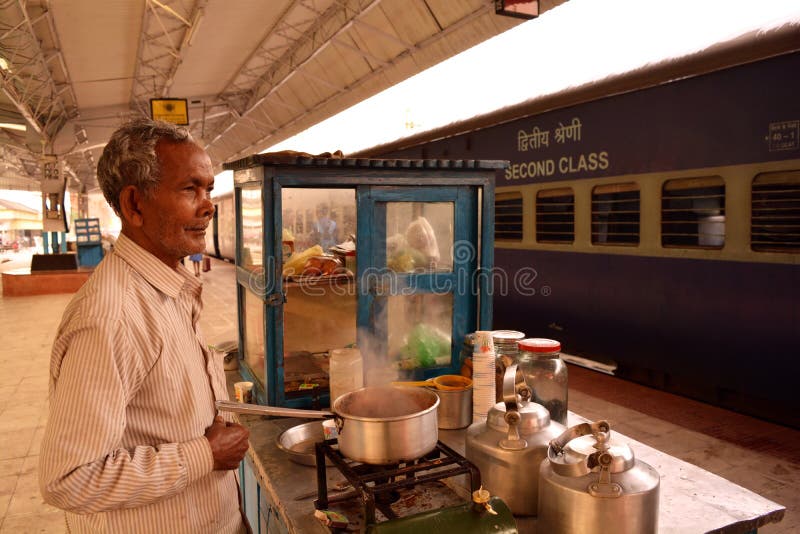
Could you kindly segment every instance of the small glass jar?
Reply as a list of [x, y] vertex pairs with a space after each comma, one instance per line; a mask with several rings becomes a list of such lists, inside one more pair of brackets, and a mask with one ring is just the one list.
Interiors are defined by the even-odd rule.
[[532, 401], [544, 406], [549, 412], [551, 420], [567, 425], [568, 398], [568, 372], [566, 364], [560, 357], [561, 344], [555, 340], [540, 338], [531, 338], [519, 341], [518, 346], [520, 351], [519, 366], [525, 378], [527, 385], [532, 389]]
[[460, 362], [463, 364], [466, 359], [471, 358], [473, 353], [474, 347], [474, 333], [469, 333], [464, 336], [463, 343], [460, 352]]

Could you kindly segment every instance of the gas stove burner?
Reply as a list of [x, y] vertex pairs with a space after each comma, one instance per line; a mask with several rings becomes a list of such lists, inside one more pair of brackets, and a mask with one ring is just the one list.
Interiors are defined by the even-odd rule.
[[417, 485], [440, 480], [459, 475], [469, 475], [471, 491], [479, 490], [481, 483], [480, 474], [477, 468], [465, 458], [440, 441], [436, 443], [436, 448], [422, 458], [404, 463], [389, 465], [373, 465], [359, 463], [344, 457], [335, 446], [336, 439], [315, 443], [317, 474], [318, 497], [314, 504], [316, 509], [327, 509], [329, 504], [354, 498], [352, 494], [328, 498], [326, 467], [326, 457], [338, 469], [355, 490], [357, 496], [364, 505], [364, 515], [367, 525], [376, 524], [376, 508], [388, 519], [394, 519], [398, 517], [390, 505], [401, 498], [401, 492], [411, 490]]

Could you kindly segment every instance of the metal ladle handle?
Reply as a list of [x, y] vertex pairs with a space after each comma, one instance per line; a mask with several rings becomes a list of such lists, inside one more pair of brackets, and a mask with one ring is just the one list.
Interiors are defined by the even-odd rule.
[[217, 400], [216, 405], [217, 410], [243, 414], [276, 416], [281, 417], [292, 417], [316, 419], [323, 419], [335, 416], [333, 412], [321, 410], [319, 411], [257, 405], [231, 401]]

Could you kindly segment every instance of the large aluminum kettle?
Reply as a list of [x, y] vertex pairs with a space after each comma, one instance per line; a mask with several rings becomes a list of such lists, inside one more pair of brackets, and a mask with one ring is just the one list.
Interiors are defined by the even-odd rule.
[[549, 442], [563, 432], [565, 426], [550, 420], [549, 411], [539, 404], [528, 401], [532, 393], [525, 383], [521, 372], [517, 383], [517, 364], [506, 368], [503, 380], [503, 400], [490, 409], [486, 422], [473, 423], [467, 430], [465, 449], [465, 456], [479, 468], [483, 485], [490, 493], [499, 497], [508, 505], [514, 515], [535, 516], [537, 512], [538, 484], [538, 467], [546, 457]]
[[584, 423], [571, 427], [549, 444], [547, 459], [541, 463], [539, 481], [539, 504], [537, 530], [550, 533], [578, 533], [583, 534], [600, 533], [633, 534], [656, 533], [657, 527], [660, 476], [651, 466], [635, 458], [628, 444], [610, 439], [610, 428], [607, 420], [593, 423]]

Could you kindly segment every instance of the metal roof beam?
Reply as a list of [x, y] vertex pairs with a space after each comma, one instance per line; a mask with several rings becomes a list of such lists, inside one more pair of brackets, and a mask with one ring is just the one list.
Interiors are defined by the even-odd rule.
[[[347, 90], [351, 91], [381, 75], [388, 69], [406, 58], [413, 52], [433, 45], [453, 32], [457, 31], [469, 24], [492, 9], [491, 5], [487, 4], [481, 6], [472, 12], [466, 15], [442, 31], [427, 38], [411, 48], [405, 50], [383, 66], [377, 69], [348, 85]], [[258, 140], [247, 145], [229, 156], [226, 161], [245, 156], [249, 153], [262, 149], [278, 130], [285, 131], [294, 124], [305, 118], [305, 115], [299, 115], [280, 125]], [[344, 87], [337, 93], [332, 94], [327, 98], [319, 102], [305, 113], [309, 113], [323, 108], [345, 91]], [[299, 65], [294, 72], [301, 72]]]
[[[41, 12], [31, 15], [28, 10], [28, 4], [22, 0], [6, 2], [0, 7], [3, 21], [12, 21], [8, 28], [3, 28], [0, 38], [0, 46], [7, 55], [4, 59], [9, 63], [8, 68], [1, 71], [2, 90], [45, 143], [49, 144], [67, 121], [77, 114], [77, 101], [60, 50], [59, 42], [50, 11], [44, 6]], [[41, 21], [47, 21], [48, 42], [53, 42], [46, 57], [42, 47], [43, 38], [37, 34], [34, 25]], [[62, 82], [55, 82], [51, 68], [60, 67]], [[54, 66], [50, 60], [57, 56], [59, 62]], [[65, 86], [69, 88], [68, 94], [61, 89]], [[69, 104], [64, 100], [67, 96], [71, 97]]]
[[345, 48], [354, 52], [359, 55], [366, 60], [369, 60], [368, 63], [375, 63], [381, 66], [386, 66], [388, 62], [384, 60], [367, 52], [362, 50], [358, 47], [345, 42], [342, 38], [338, 37], [331, 39], [332, 46], [339, 46]]
[[[246, 116], [259, 106], [296, 72], [309, 62], [337, 36], [350, 27], [353, 18], [363, 15], [378, 5], [380, 0], [346, 0], [335, 2], [325, 11], [321, 13], [302, 2], [297, 2], [288, 8], [259, 46], [248, 59], [220, 96], [220, 98], [231, 97], [236, 94], [235, 100], [242, 101], [242, 96], [247, 95], [247, 99], [239, 109], [241, 116]], [[288, 39], [285, 29], [290, 27], [296, 31], [300, 28], [289, 23], [288, 18], [292, 10], [300, 7], [311, 11], [318, 16], [309, 20], [311, 23], [286, 50], [279, 60], [265, 63], [261, 61], [264, 56], [263, 51], [275, 49], [269, 38], [274, 34], [281, 32]], [[208, 147], [220, 138], [220, 133], [209, 143]]]
[[[133, 81], [131, 88], [130, 104], [131, 109], [149, 117], [149, 99], [168, 95], [176, 73], [182, 62], [184, 50], [188, 45], [189, 37], [196, 27], [208, 0], [198, 0], [194, 2], [185, 2], [178, 0], [145, 0], [147, 6], [143, 11], [142, 26]], [[161, 17], [164, 12], [169, 17]]]

